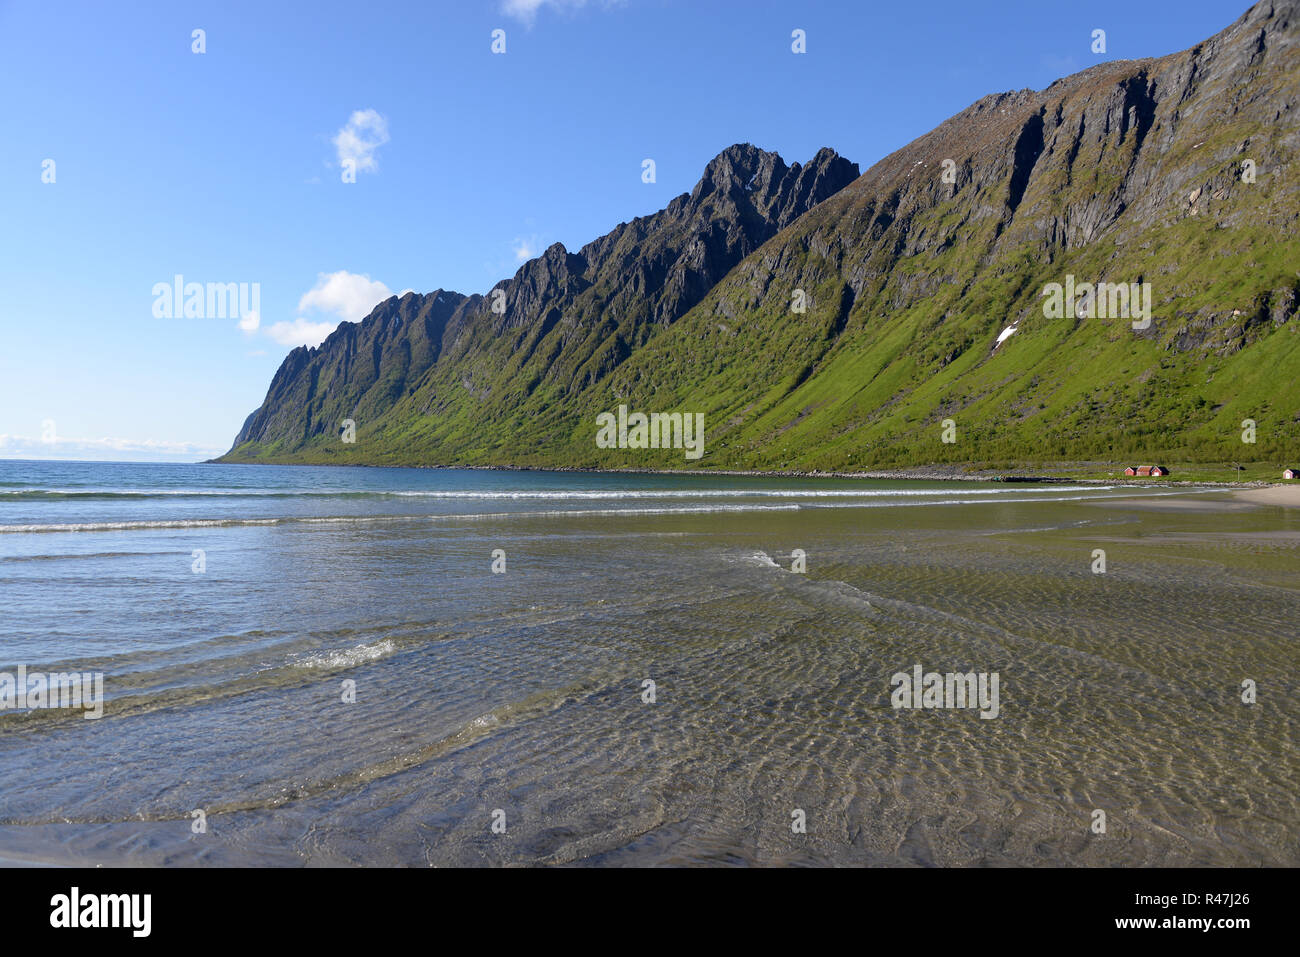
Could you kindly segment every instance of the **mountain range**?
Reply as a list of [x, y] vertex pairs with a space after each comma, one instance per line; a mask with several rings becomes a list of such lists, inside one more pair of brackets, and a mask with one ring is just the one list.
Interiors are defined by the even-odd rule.
[[[1300, 147], [1300, 0], [1262, 0], [1222, 32], [1188, 50], [1159, 58], [1106, 62], [1037, 90], [989, 95], [866, 170], [825, 148], [802, 166], [749, 144], [731, 145], [709, 162], [694, 190], [572, 252], [557, 243], [481, 296], [442, 290], [389, 298], [358, 323], [343, 323], [318, 347], [292, 350], [222, 461], [375, 465], [860, 470], [942, 463], [1010, 463], [1057, 460], [1214, 462], [1300, 458], [1300, 187], [1293, 159]], [[689, 462], [679, 449], [601, 448], [596, 416], [622, 407], [647, 413], [704, 413], [704, 455]], [[1104, 293], [1094, 307], [1052, 312], [1049, 291], [1118, 283], [1151, 296], [1150, 317], [1104, 315]]]

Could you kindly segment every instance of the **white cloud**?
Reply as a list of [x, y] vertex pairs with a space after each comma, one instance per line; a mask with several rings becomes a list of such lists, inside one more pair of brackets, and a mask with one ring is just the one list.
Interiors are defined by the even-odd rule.
[[301, 345], [312, 347], [320, 345], [337, 326], [338, 322], [322, 322], [314, 323], [302, 318], [298, 318], [292, 322], [276, 322], [266, 330], [266, 334], [281, 345], [295, 347]]
[[58, 437], [51, 441], [18, 435], [0, 434], [0, 458], [7, 459], [18, 458], [111, 461], [117, 460], [192, 461], [214, 457], [223, 453], [226, 448], [208, 447], [195, 443], [148, 439], [140, 440], [116, 437], [88, 438], [72, 438]]
[[[343, 321], [359, 321], [365, 318], [377, 304], [391, 297], [394, 293], [382, 282], [373, 280], [366, 274], [356, 274], [342, 270], [332, 273], [318, 273], [315, 285], [300, 297], [297, 311], [304, 314], [291, 321], [281, 321], [262, 329], [262, 333], [281, 345], [293, 347], [303, 345], [311, 347], [318, 346]], [[258, 318], [253, 316], [253, 328], [257, 328]]]
[[390, 141], [386, 119], [374, 109], [354, 110], [345, 126], [340, 129], [333, 140], [337, 153], [338, 163], [341, 167], [349, 163], [355, 164], [355, 171], [373, 171], [377, 169], [376, 149]]
[[330, 274], [318, 273], [316, 285], [301, 297], [298, 306], [299, 312], [319, 312], [333, 314], [340, 320], [355, 321], [362, 319], [379, 303], [391, 297], [393, 293], [383, 282], [371, 280], [368, 274], [355, 274], [342, 270]]

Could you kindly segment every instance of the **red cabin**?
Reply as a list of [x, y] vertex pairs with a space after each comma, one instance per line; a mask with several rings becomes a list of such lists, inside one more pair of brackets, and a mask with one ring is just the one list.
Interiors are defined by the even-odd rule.
[[1300, 478], [1300, 470], [1289, 468], [1283, 471], [1283, 479], [1296, 479]]

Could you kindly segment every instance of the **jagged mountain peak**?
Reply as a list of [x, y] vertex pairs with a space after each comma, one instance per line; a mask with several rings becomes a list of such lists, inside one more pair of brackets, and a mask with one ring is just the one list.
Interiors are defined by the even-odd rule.
[[778, 153], [760, 149], [748, 143], [731, 145], [722, 151], [707, 164], [703, 174], [690, 194], [691, 200], [696, 203], [714, 192], [729, 192], [736, 189], [751, 191], [757, 188], [761, 191], [766, 189], [774, 178], [784, 175], [788, 167]]
[[604, 378], [658, 327], [670, 324], [697, 303], [730, 269], [800, 215], [857, 177], [858, 166], [824, 148], [806, 165], [787, 165], [777, 153], [738, 143], [711, 159], [693, 193], [677, 197], [662, 211], [621, 225], [574, 253], [556, 241], [482, 296], [465, 296], [440, 290], [423, 296], [413, 293], [384, 300], [360, 323], [343, 323], [317, 349], [294, 350], [277, 373], [263, 406], [248, 419], [235, 442], [288, 447], [325, 440], [339, 419], [379, 420], [444, 366], [459, 366], [450, 397], [437, 397], [420, 406], [422, 414], [455, 399], [458, 390], [487, 402], [495, 390], [477, 384], [504, 371], [522, 377], [529, 392], [544, 385], [573, 394]]
[[[575, 253], [556, 243], [485, 296], [463, 300], [445, 321], [372, 322], [364, 336], [337, 333], [316, 353], [291, 353], [229, 455], [232, 461], [363, 461], [379, 464], [635, 465], [596, 449], [582, 423], [621, 403], [647, 409], [698, 408], [709, 414], [709, 464], [738, 467], [847, 468], [990, 457], [1029, 449], [1102, 458], [1119, 452], [1226, 455], [1244, 417], [1266, 422], [1278, 451], [1300, 448], [1297, 335], [1300, 192], [1291, 168], [1300, 140], [1300, 0], [1264, 0], [1220, 33], [1180, 53], [1146, 59], [1106, 61], [1045, 88], [990, 94], [865, 170], [824, 148], [803, 166], [744, 142], [727, 147], [707, 163], [697, 185], [658, 212], [620, 225]], [[1152, 282], [1156, 312], [1148, 326], [1045, 319], [1039, 293], [1072, 275], [1087, 283]], [[939, 447], [935, 424], [948, 416], [963, 423], [961, 447]], [[345, 416], [358, 422], [358, 446], [343, 448], [331, 433]], [[646, 467], [674, 467], [661, 456]]]
[[773, 220], [781, 229], [803, 212], [837, 192], [860, 175], [858, 165], [845, 159], [828, 147], [822, 147], [806, 165], [795, 163], [788, 165], [778, 153], [761, 149], [748, 142], [727, 147], [708, 163], [701, 178], [688, 196], [684, 207], [694, 210], [706, 207], [709, 200], [726, 202], [755, 210], [759, 215]]

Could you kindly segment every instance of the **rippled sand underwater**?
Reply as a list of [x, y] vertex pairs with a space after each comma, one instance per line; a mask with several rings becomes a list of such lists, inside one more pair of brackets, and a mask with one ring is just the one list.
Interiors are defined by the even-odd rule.
[[[386, 520], [131, 532], [136, 558], [95, 558], [105, 550], [81, 537], [66, 557], [0, 561], [4, 584], [30, 600], [44, 584], [50, 604], [18, 614], [24, 626], [87, 619], [93, 629], [135, 628], [132, 650], [42, 663], [102, 667], [111, 694], [102, 720], [49, 711], [0, 715], [0, 858], [112, 864], [692, 865], [1300, 865], [1300, 763], [1296, 751], [1300, 517], [1280, 507], [1198, 513], [1094, 500], [1019, 500], [1014, 496], [972, 504], [686, 512], [389, 516]], [[998, 672], [1001, 713], [891, 708], [891, 676], [918, 666], [937, 672]], [[193, 548], [208, 547], [205, 576], [163, 572]], [[506, 573], [490, 573], [492, 549], [506, 550]], [[1242, 680], [1257, 682], [1258, 702], [1242, 703]], [[806, 552], [806, 574], [791, 572], [793, 549]], [[1093, 573], [1094, 549], [1106, 550], [1106, 573]], [[792, 833], [794, 811], [804, 811], [807, 833]], [[343, 681], [355, 681], [355, 703], [343, 702]]]

